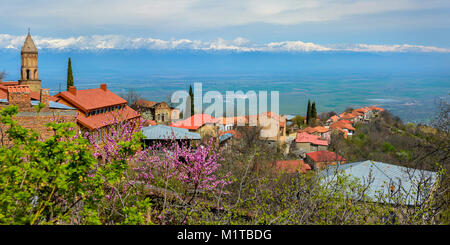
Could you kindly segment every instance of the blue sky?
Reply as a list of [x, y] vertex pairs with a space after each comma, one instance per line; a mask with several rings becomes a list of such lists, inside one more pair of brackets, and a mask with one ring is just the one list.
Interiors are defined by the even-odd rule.
[[246, 1], [240, 0], [130, 0], [126, 1], [110, 0], [73, 0], [69, 1], [45, 0], [26, 1], [22, 0], [0, 0], [1, 11], [0, 20], [0, 48], [19, 48], [29, 26], [39, 48], [67, 49], [141, 48], [156, 49], [179, 48], [278, 51], [316, 51], [339, 50], [390, 52], [402, 51], [450, 52], [450, 1], [436, 0], [423, 1], [419, 0], [343, 0], [339, 1], [323, 0], [250, 0]]

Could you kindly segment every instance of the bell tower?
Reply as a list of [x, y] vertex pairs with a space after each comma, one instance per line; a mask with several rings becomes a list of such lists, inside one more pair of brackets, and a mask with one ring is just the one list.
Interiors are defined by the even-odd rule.
[[28, 85], [31, 91], [40, 92], [41, 86], [41, 80], [39, 79], [38, 64], [38, 52], [36, 47], [32, 39], [29, 30], [28, 34], [25, 40], [24, 44], [21, 49], [21, 78], [19, 81], [19, 85]]

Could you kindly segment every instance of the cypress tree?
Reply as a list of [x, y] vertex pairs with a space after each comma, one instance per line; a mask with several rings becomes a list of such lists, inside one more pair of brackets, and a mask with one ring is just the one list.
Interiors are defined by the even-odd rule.
[[306, 121], [307, 125], [309, 124], [311, 116], [311, 107], [310, 100], [308, 100], [307, 113], [306, 117]]
[[190, 115], [188, 116], [193, 116], [194, 114], [194, 96], [191, 84], [189, 89], [190, 105]]
[[317, 113], [316, 109], [315, 102], [312, 103], [311, 114], [311, 118], [310, 122], [313, 122], [314, 123], [317, 117]]
[[67, 90], [69, 90], [69, 87], [74, 85], [73, 80], [73, 76], [71, 64], [71, 60], [69, 56], [68, 64], [67, 75]]

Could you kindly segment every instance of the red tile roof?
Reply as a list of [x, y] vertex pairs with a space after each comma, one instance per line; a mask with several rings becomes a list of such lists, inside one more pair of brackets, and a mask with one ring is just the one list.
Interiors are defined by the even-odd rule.
[[196, 114], [184, 120], [175, 122], [169, 125], [169, 126], [188, 129], [195, 130], [203, 126], [203, 125], [213, 123], [213, 124], [218, 122], [218, 120], [211, 116], [207, 114]]
[[345, 123], [351, 125], [352, 125], [352, 122], [344, 119], [339, 121], [343, 122], [341, 123]]
[[367, 111], [368, 113], [368, 108], [358, 108], [354, 110], [353, 111], [353, 112], [357, 112], [365, 114]]
[[114, 111], [107, 112], [94, 115], [87, 116], [83, 113], [79, 113], [77, 119], [78, 123], [86, 127], [90, 130], [98, 129], [99, 128], [116, 123], [118, 121], [124, 121], [140, 117], [140, 114], [133, 110], [133, 109], [126, 105], [124, 108]]
[[339, 119], [340, 118], [336, 115], [332, 115], [334, 116], [330, 117], [331, 121], [334, 122], [338, 121]]
[[350, 124], [345, 122], [345, 121], [342, 120], [331, 124], [330, 127], [332, 129], [346, 129], [350, 130], [355, 131], [355, 128]]
[[310, 134], [318, 132], [316, 133], [325, 133], [329, 131], [329, 129], [322, 126], [317, 126], [315, 127], [308, 127], [304, 129], [297, 131], [300, 132], [305, 132]]
[[151, 101], [140, 99], [138, 100], [136, 100], [134, 104], [135, 105], [142, 107], [151, 107], [157, 104], [157, 102]]
[[[30, 98], [34, 100], [40, 100], [40, 93], [38, 92], [30, 91]], [[58, 98], [54, 96], [49, 96], [49, 100], [56, 102], [58, 101]]]
[[328, 141], [326, 140], [322, 140], [321, 141], [320, 136], [314, 135], [309, 134], [305, 132], [299, 132], [298, 134], [297, 132], [296, 142], [299, 143], [310, 143], [318, 145], [322, 145], [326, 146], [328, 145]]
[[342, 113], [341, 115], [340, 113], [340, 118], [345, 119], [352, 119], [358, 116], [356, 115], [355, 115], [352, 113]]
[[307, 153], [306, 155], [316, 162], [330, 162], [341, 161], [345, 161], [347, 160], [343, 157], [334, 152], [326, 151], [328, 150], [322, 150], [324, 151], [319, 151]]
[[307, 164], [305, 164], [303, 160], [286, 160], [282, 161], [277, 161], [275, 164], [275, 168], [279, 170], [283, 170], [289, 173], [296, 173], [294, 172], [306, 173], [306, 171], [311, 170], [311, 167]]
[[374, 106], [370, 106], [372, 107], [369, 107], [369, 109], [374, 110], [380, 111], [384, 111], [384, 109], [379, 107]]
[[87, 112], [96, 109], [117, 105], [123, 104], [127, 104], [127, 101], [114, 93], [105, 88], [105, 90], [98, 88], [93, 88], [95, 89], [76, 90], [76, 95], [68, 91], [61, 92], [56, 95], [56, 97], [62, 98], [70, 103], [78, 109], [84, 111], [82, 112]]

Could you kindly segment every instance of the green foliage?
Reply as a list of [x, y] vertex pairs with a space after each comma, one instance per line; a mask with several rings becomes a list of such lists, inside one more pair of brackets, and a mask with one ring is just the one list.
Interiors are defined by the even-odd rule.
[[73, 76], [71, 64], [71, 60], [69, 56], [68, 62], [67, 75], [67, 89], [68, 91], [70, 86], [74, 86]]
[[390, 153], [395, 153], [397, 151], [395, 147], [392, 145], [386, 142], [383, 145], [382, 151], [387, 153], [392, 152]]
[[304, 117], [297, 115], [291, 120], [299, 127], [303, 127], [304, 125], [305, 117]]
[[37, 133], [31, 130], [25, 129], [11, 119], [17, 113], [17, 109], [14, 105], [1, 110], [1, 122], [9, 127], [7, 132], [14, 143], [11, 147], [0, 147], [0, 160], [1, 164], [0, 175], [0, 223], [5, 224], [41, 224], [69, 222], [69, 218], [73, 207], [79, 203], [83, 203], [87, 211], [96, 206], [96, 202], [102, 195], [100, 187], [102, 182], [100, 178], [88, 178], [88, 171], [92, 169], [96, 162], [89, 149], [88, 142], [82, 138], [75, 138], [74, 123], [49, 123], [47, 126], [53, 129], [55, 135], [44, 141], [39, 141]]
[[308, 125], [309, 125], [309, 124], [311, 120], [311, 104], [309, 99], [308, 101], [307, 110], [306, 121]]

